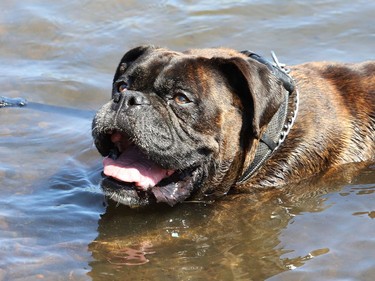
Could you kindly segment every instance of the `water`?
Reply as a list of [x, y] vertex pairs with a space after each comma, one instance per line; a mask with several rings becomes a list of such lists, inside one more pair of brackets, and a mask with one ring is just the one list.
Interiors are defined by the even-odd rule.
[[358, 174], [352, 175], [350, 165], [339, 176], [329, 181], [318, 181], [311, 186], [301, 186], [298, 191], [281, 194], [264, 194], [256, 198], [249, 196], [229, 197], [213, 204], [182, 204], [178, 207], [143, 211], [133, 210], [106, 202], [99, 188], [101, 160], [92, 143], [90, 130], [92, 113], [108, 100], [113, 73], [122, 54], [131, 47], [146, 43], [164, 46], [179, 50], [195, 47], [227, 46], [241, 50], [250, 49], [264, 55], [273, 49], [282, 61], [291, 64], [314, 60], [330, 60], [350, 62], [374, 59], [375, 35], [374, 15], [375, 3], [367, 1], [204, 1], [68, 1], [61, 2], [2, 0], [0, 6], [0, 95], [26, 98], [31, 101], [79, 110], [60, 109], [38, 110], [34, 108], [4, 108], [0, 109], [0, 264], [0, 280], [286, 280], [373, 280], [375, 275], [375, 166], [370, 164]]

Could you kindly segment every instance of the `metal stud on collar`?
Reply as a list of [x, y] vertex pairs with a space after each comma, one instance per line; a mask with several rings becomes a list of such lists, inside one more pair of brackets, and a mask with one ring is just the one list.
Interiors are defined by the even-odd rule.
[[267, 137], [267, 132], [262, 136], [261, 141], [263, 143], [268, 147], [268, 151], [264, 152], [263, 148], [257, 148], [254, 160], [253, 161], [242, 175], [237, 181], [238, 184], [242, 184], [252, 176], [273, 154], [281, 145], [285, 140], [289, 133], [297, 117], [299, 102], [299, 92], [295, 84], [296, 84], [293, 78], [289, 74], [290, 70], [286, 68], [286, 65], [279, 62], [274, 52], [270, 52], [274, 61], [273, 64], [262, 57], [258, 55], [248, 51], [243, 51], [243, 53], [256, 60], [261, 63], [265, 64], [269, 68], [273, 74], [281, 80], [285, 89], [288, 93], [289, 99], [294, 94], [293, 100], [293, 104], [291, 104], [292, 109], [286, 116], [286, 121], [279, 132], [279, 136], [277, 142], [275, 142], [275, 146], [268, 145], [263, 136], [266, 135]]
[[[282, 143], [284, 142], [292, 127], [296, 119], [299, 107], [299, 92], [297, 87], [295, 87], [294, 108], [293, 112], [292, 110], [291, 112], [292, 116], [288, 122], [284, 127], [282, 132], [281, 132], [279, 140], [278, 140], [276, 148], [273, 151], [277, 150]], [[294, 79], [289, 75], [290, 71], [291, 70], [286, 68], [286, 64], [282, 63], [280, 63], [274, 51], [271, 51], [271, 55], [275, 65], [276, 66], [286, 74], [288, 75], [291, 80], [295, 83]]]

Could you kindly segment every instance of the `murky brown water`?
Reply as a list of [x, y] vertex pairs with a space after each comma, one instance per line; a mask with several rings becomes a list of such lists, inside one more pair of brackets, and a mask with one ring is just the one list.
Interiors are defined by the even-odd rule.
[[193, 47], [227, 46], [241, 50], [250, 49], [265, 55], [274, 49], [282, 61], [291, 64], [314, 60], [338, 60], [347, 62], [374, 59], [375, 39], [375, 1], [204, 1], [80, 1], [2, 0], [0, 4], [0, 96], [21, 96], [35, 102], [81, 109], [76, 111], [64, 109], [0, 108], [0, 280], [291, 280], [375, 280], [375, 165], [370, 165], [353, 178], [348, 166], [338, 178], [302, 186], [296, 191], [253, 198], [248, 196], [229, 197], [212, 205], [198, 204], [184, 204], [172, 209], [138, 211], [106, 204], [97, 183], [100, 177], [101, 159], [93, 147], [90, 134], [91, 116], [109, 97], [113, 72], [124, 51], [139, 44], [150, 43], [180, 50]]

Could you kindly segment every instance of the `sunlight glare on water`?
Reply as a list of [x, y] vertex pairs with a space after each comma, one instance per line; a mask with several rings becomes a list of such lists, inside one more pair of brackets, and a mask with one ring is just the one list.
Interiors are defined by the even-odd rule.
[[1, 96], [22, 97], [30, 101], [56, 106], [48, 111], [31, 108], [0, 108], [0, 191], [0, 280], [287, 280], [373, 280], [375, 273], [375, 166], [370, 164], [357, 175], [351, 176], [346, 169], [338, 179], [318, 182], [314, 185], [276, 196], [229, 196], [212, 204], [182, 204], [172, 209], [168, 207], [144, 210], [130, 209], [105, 200], [99, 186], [102, 159], [94, 147], [91, 135], [91, 122], [95, 111], [109, 100], [114, 71], [123, 53], [133, 47], [148, 43], [180, 50], [189, 48], [226, 46], [240, 50], [249, 49], [266, 56], [274, 49], [281, 61], [290, 64], [326, 60], [350, 62], [374, 59], [375, 35], [373, 20], [375, 3], [370, 1], [252, 1], [101, 1], [65, 1], [61, 2], [2, 0], [0, 7], [0, 70]]

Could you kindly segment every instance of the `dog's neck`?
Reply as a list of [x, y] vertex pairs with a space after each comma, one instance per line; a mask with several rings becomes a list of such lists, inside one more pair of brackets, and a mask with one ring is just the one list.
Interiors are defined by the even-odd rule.
[[293, 125], [297, 115], [298, 110], [299, 96], [298, 91], [293, 80], [288, 73], [289, 71], [282, 65], [278, 61], [274, 53], [272, 55], [275, 62], [274, 64], [258, 55], [248, 51], [241, 52], [263, 64], [265, 64], [278, 79], [280, 79], [285, 89], [284, 101], [274, 115], [261, 136], [255, 151], [254, 157], [241, 176], [237, 181], [238, 185], [247, 181], [272, 155], [284, 141]]

